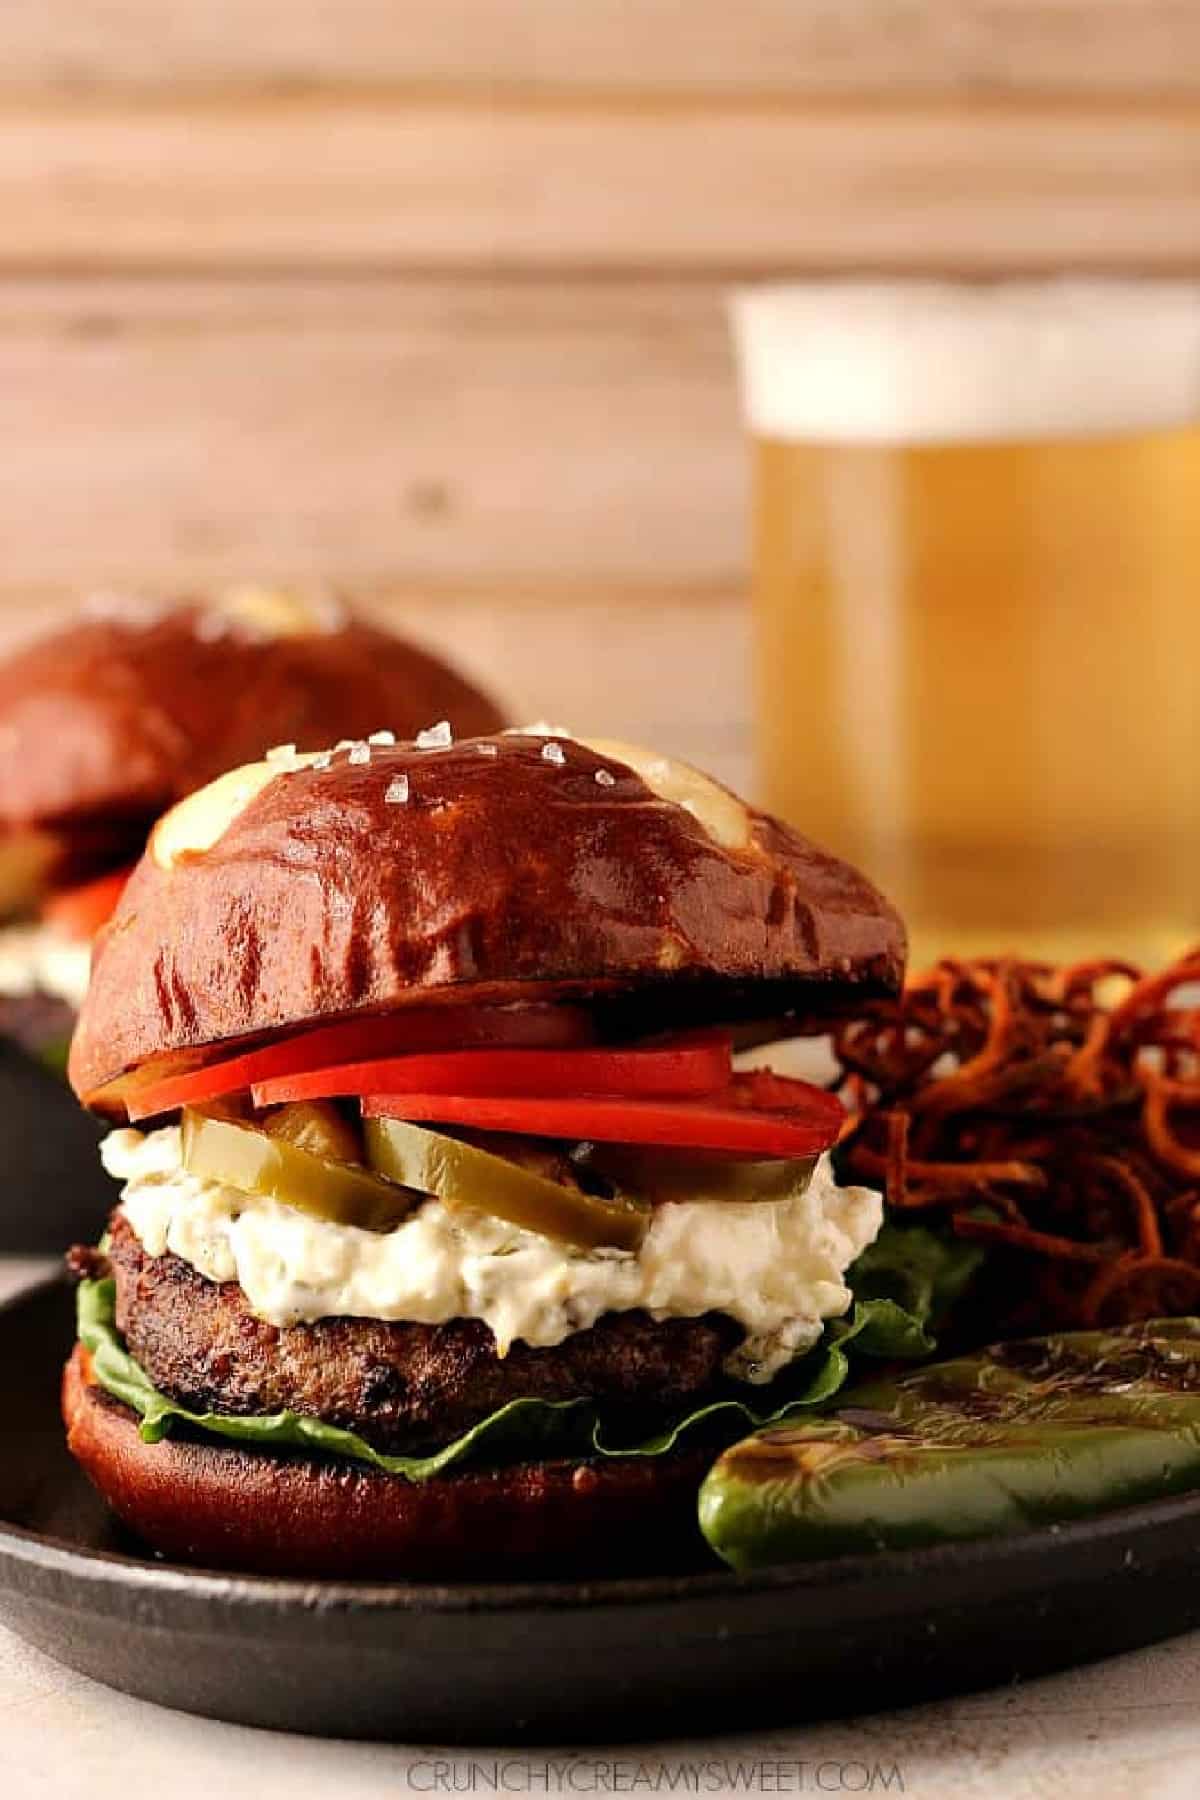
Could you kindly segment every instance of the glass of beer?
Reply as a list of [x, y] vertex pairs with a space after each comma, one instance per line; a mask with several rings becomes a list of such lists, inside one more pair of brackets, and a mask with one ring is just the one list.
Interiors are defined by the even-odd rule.
[[765, 804], [868, 870], [906, 912], [917, 957], [944, 952], [1158, 956], [1200, 938], [1200, 287], [1178, 282], [1052, 281], [981, 285], [922, 282], [793, 284], [746, 289], [733, 300], [742, 389], [755, 455], [754, 571], [759, 785]]

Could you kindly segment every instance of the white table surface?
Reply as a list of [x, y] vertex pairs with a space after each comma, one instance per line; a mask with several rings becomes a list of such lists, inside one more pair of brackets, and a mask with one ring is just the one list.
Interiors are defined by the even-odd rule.
[[[814, 1728], [648, 1745], [541, 1751], [498, 1747], [452, 1752], [429, 1746], [385, 1746], [330, 1742], [228, 1726], [158, 1709], [65, 1671], [0, 1628], [0, 1794], [21, 1800], [131, 1800], [158, 1793], [172, 1800], [292, 1800], [377, 1800], [419, 1793], [495, 1793], [547, 1795], [640, 1794], [816, 1794], [870, 1792], [935, 1800], [1092, 1800], [1191, 1800], [1200, 1790], [1200, 1634], [1022, 1687]], [[45, 1264], [0, 1259], [0, 1299], [43, 1272]], [[878, 1770], [873, 1788], [864, 1769]]]

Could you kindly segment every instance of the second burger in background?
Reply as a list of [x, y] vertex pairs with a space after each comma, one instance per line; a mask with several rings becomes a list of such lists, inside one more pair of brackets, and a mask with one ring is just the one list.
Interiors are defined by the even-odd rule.
[[86, 982], [91, 938], [110, 913], [155, 819], [173, 803], [230, 768], [259, 757], [267, 745], [291, 741], [302, 751], [365, 733], [384, 720], [402, 736], [444, 716], [461, 734], [492, 730], [504, 722], [494, 704], [438, 658], [351, 612], [338, 599], [309, 599], [272, 589], [238, 588], [208, 600], [172, 602], [100, 597], [63, 625], [0, 661], [0, 918], [10, 922], [0, 933], [0, 1033], [36, 1051], [65, 1047]]
[[92, 937], [113, 909], [156, 817], [188, 793], [279, 742], [309, 749], [362, 735], [384, 721], [401, 734], [445, 717], [461, 732], [495, 729], [503, 720], [492, 702], [442, 661], [330, 599], [308, 599], [269, 589], [241, 588], [208, 600], [165, 602], [105, 597], [0, 662], [0, 1124], [8, 1177], [0, 1211], [0, 1249], [51, 1250], [97, 1215], [106, 1197], [95, 1173], [94, 1134], [73, 1107], [64, 1104], [41, 1064], [59, 1073], [89, 972]]

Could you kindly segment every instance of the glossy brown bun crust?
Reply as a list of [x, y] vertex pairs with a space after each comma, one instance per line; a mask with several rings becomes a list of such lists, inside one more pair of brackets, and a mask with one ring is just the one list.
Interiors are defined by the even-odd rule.
[[574, 741], [507, 735], [430, 751], [405, 744], [278, 775], [231, 822], [210, 849], [161, 867], [152, 842], [96, 947], [91, 987], [73, 1044], [69, 1077], [84, 1099], [148, 1058], [299, 1027], [315, 1021], [433, 1001], [490, 1002], [634, 994], [650, 1007], [649, 1028], [667, 1026], [685, 998], [701, 995], [710, 1018], [737, 1001], [763, 1018], [815, 1000], [821, 989], [881, 991], [896, 988], [903, 973], [905, 937], [896, 913], [862, 875], [765, 814], [748, 813], [745, 845], [728, 849], [683, 807], [658, 798], [630, 767]]
[[407, 735], [445, 717], [463, 733], [496, 730], [504, 721], [494, 705], [445, 664], [401, 638], [337, 609], [327, 628], [285, 637], [260, 634], [200, 605], [182, 604], [79, 618], [0, 663], [0, 830], [33, 825], [69, 832], [100, 820], [150, 822], [171, 803], [230, 767], [258, 758], [272, 744], [291, 742], [310, 749], [385, 726]]
[[365, 1468], [178, 1438], [146, 1444], [133, 1412], [89, 1380], [87, 1353], [77, 1346], [64, 1372], [62, 1403], [70, 1450], [114, 1513], [142, 1541], [173, 1560], [263, 1574], [335, 1579], [503, 1579], [672, 1570], [703, 1565], [707, 1557], [697, 1526], [696, 1495], [713, 1455], [703, 1450], [643, 1461], [549, 1462], [447, 1474], [418, 1485]]

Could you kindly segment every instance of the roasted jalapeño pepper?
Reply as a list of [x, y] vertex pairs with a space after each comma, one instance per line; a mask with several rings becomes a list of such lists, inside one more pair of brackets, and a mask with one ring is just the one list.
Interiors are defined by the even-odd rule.
[[1200, 1319], [1182, 1318], [1105, 1331], [1071, 1333], [995, 1346], [977, 1354], [847, 1390], [826, 1416], [759, 1432], [725, 1452], [710, 1471], [699, 1498], [702, 1530], [716, 1552], [736, 1568], [982, 1538], [1054, 1524], [1200, 1487]]

